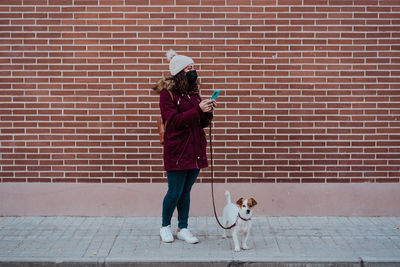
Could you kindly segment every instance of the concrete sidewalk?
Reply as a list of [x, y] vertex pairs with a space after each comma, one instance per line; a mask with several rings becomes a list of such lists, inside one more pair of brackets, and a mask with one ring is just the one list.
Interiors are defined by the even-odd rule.
[[[184, 266], [241, 266], [245, 265], [258, 266], [400, 266], [400, 218], [388, 217], [259, 217], [253, 218], [253, 228], [248, 244], [251, 249], [246, 251], [233, 252], [231, 239], [221, 238], [222, 231], [218, 226], [213, 217], [191, 217], [189, 224], [192, 231], [200, 240], [199, 244], [191, 245], [178, 240], [168, 244], [160, 242], [159, 233], [161, 218], [53, 217], [0, 217], [0, 266], [110, 266], [157, 265]], [[174, 230], [176, 226], [176, 219], [172, 225]]]

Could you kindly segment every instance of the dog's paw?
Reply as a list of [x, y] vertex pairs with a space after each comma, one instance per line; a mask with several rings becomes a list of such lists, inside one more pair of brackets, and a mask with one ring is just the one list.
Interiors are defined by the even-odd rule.
[[246, 245], [248, 244], [242, 244], [242, 248], [245, 250], [249, 250], [250, 248]]
[[241, 251], [240, 247], [235, 247], [234, 251], [236, 252], [240, 252]]

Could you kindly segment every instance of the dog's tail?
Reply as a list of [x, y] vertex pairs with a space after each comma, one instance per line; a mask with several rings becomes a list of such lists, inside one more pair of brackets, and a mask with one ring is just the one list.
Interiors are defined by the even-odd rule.
[[225, 193], [228, 205], [230, 202], [231, 204], [231, 198], [230, 193], [227, 189], [225, 192]]

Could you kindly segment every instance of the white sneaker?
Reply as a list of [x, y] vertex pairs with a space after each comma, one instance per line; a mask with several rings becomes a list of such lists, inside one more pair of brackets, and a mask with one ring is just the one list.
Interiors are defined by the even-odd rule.
[[170, 226], [162, 227], [161, 226], [160, 232], [161, 240], [164, 242], [169, 243], [174, 241], [174, 240], [171, 230], [171, 226], [169, 225]]
[[186, 241], [187, 243], [194, 244], [198, 243], [199, 241], [196, 237], [192, 235], [192, 234], [188, 229], [184, 228], [185, 229], [181, 229], [178, 233], [177, 231], [177, 237], [178, 239]]

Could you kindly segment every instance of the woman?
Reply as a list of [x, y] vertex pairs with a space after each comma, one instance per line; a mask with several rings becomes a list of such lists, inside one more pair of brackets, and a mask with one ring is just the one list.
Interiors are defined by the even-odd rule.
[[163, 120], [167, 122], [166, 130], [164, 136], [164, 150], [163, 155], [164, 163], [164, 167], [167, 173], [168, 185], [168, 190], [163, 201], [162, 218], [162, 226], [160, 230], [160, 235], [163, 242], [173, 242], [174, 238], [171, 231], [171, 218], [176, 207], [178, 212], [178, 225], [177, 238], [193, 244], [200, 242], [188, 229], [188, 220], [190, 204], [190, 195], [191, 189], [196, 180], [201, 169], [208, 166], [206, 154], [206, 140], [205, 133], [203, 129], [208, 126], [212, 118], [212, 113], [216, 105], [216, 101], [208, 99], [202, 101], [199, 94], [197, 79], [197, 73], [194, 67], [194, 63], [191, 58], [181, 55], [177, 55], [175, 51], [171, 50], [166, 54], [170, 62], [169, 66], [172, 77], [164, 78], [160, 80], [154, 89], [160, 91], [160, 109]]

